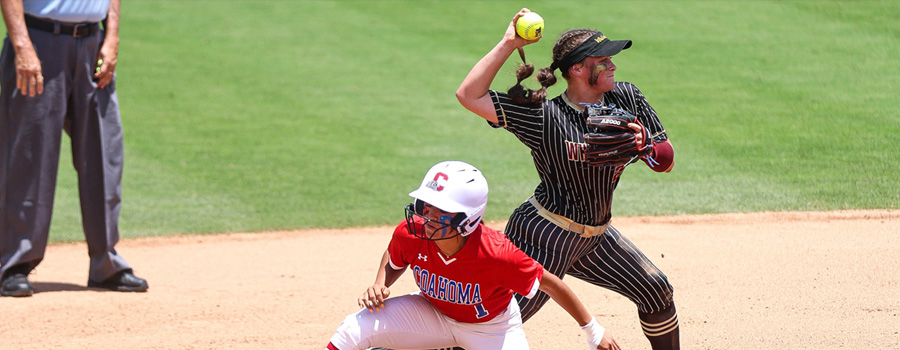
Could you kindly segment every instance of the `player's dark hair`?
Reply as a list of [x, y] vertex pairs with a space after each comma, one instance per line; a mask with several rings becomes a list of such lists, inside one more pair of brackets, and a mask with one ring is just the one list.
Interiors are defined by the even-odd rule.
[[515, 103], [524, 105], [529, 104], [534, 104], [542, 102], [546, 94], [545, 89], [542, 89], [544, 97], [537, 98], [540, 93], [533, 90], [527, 89], [520, 83], [525, 79], [526, 79], [532, 75], [534, 71], [534, 65], [525, 63], [527, 64], [520, 64], [516, 70], [517, 83], [509, 89], [507, 93], [512, 101]]
[[[547, 67], [540, 69], [536, 78], [543, 88], [536, 90], [527, 89], [520, 83], [534, 73], [534, 68], [532, 64], [519, 65], [516, 73], [517, 83], [509, 89], [507, 93], [514, 103], [523, 105], [536, 104], [543, 102], [546, 98], [546, 89], [558, 82], [554, 72], [556, 68]], [[553, 66], [559, 63], [565, 55], [572, 51], [598, 31], [589, 29], [574, 29], [563, 33], [554, 45], [552, 52]], [[562, 71], [563, 78], [568, 77], [568, 70]]]

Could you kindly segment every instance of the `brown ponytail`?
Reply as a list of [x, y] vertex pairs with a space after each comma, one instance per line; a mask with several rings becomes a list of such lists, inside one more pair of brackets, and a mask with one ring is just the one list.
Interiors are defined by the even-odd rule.
[[539, 103], [543, 101], [546, 95], [545, 88], [537, 91], [525, 88], [521, 83], [524, 80], [531, 76], [534, 71], [534, 66], [531, 64], [520, 64], [516, 70], [517, 83], [509, 89], [507, 93], [513, 102], [517, 104], [526, 105]]
[[[550, 67], [546, 67], [539, 70], [537, 77], [538, 82], [541, 84], [542, 88], [538, 90], [527, 89], [520, 83], [532, 75], [534, 71], [534, 66], [530, 64], [519, 65], [516, 72], [517, 83], [509, 89], [507, 93], [514, 103], [522, 105], [530, 105], [542, 103], [546, 98], [547, 89], [558, 81], [555, 75], [556, 66], [564, 56], [573, 50], [597, 32], [596, 30], [586, 29], [574, 29], [563, 33], [553, 47], [553, 63]], [[564, 78], [568, 76], [568, 71], [561, 71]]]

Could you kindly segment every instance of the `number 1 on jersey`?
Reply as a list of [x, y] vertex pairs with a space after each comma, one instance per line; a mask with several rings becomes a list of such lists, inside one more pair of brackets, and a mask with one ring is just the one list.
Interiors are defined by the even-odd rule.
[[485, 309], [482, 304], [479, 303], [474, 306], [476, 310], [476, 317], [480, 319], [488, 315], [489, 314]]

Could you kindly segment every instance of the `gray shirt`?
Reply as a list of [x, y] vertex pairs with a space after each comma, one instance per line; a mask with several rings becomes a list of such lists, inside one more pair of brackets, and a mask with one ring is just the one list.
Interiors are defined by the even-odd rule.
[[107, 16], [110, 0], [23, 0], [24, 10], [25, 13], [33, 16], [62, 22], [73, 23], [99, 22]]

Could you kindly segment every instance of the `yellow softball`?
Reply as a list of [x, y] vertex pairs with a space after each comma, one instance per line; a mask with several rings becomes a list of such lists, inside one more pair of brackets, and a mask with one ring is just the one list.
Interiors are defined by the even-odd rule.
[[544, 26], [544, 21], [541, 16], [534, 12], [527, 12], [516, 20], [516, 32], [521, 37], [528, 40], [533, 40], [541, 38]]

